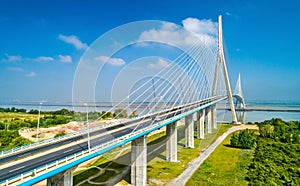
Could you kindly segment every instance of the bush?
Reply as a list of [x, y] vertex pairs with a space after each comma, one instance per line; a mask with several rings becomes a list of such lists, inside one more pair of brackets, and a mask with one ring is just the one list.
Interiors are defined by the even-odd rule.
[[257, 146], [255, 150], [255, 155], [253, 161], [250, 165], [248, 169], [249, 169], [247, 180], [250, 186], [259, 185], [300, 185], [300, 160], [300, 143], [300, 138], [299, 134], [300, 128], [300, 121], [294, 121], [286, 122], [278, 118], [273, 118], [273, 119], [264, 121], [264, 122], [258, 124], [259, 128], [260, 135], [257, 141]]
[[116, 118], [127, 118], [128, 117], [127, 110], [123, 108], [117, 108], [116, 110], [115, 108], [114, 115]]
[[30, 141], [20, 136], [17, 131], [0, 131], [0, 150], [4, 150], [5, 149], [14, 147], [19, 146], [30, 143]]
[[256, 146], [256, 142], [257, 138], [253, 130], [245, 129], [247, 130], [241, 130], [243, 131], [233, 133], [233, 134], [230, 140], [230, 145], [233, 147], [241, 148], [245, 149], [249, 149], [257, 147]]
[[68, 134], [64, 131], [61, 131], [55, 135], [54, 138], [62, 136]]

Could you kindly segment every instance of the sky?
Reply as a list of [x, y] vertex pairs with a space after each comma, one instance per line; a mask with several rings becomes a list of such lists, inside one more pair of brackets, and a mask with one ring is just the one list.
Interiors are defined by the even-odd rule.
[[[206, 20], [206, 25], [216, 23], [218, 15], [223, 15], [223, 31], [229, 76], [233, 88], [240, 72], [245, 100], [275, 100], [300, 101], [300, 57], [299, 53], [300, 49], [300, 17], [299, 13], [300, 2], [296, 0], [276, 0], [271, 3], [267, 0], [213, 0], [209, 1], [195, 0], [150, 1], [136, 0], [123, 1], [119, 0], [100, 1], [96, 0], [39, 0], [0, 0], [0, 102], [37, 102], [44, 100], [51, 102], [68, 102], [72, 100], [72, 89], [74, 77], [81, 57], [97, 38], [110, 30], [127, 23], [145, 20], [158, 20], [170, 22], [189, 28], [193, 31], [193, 25], [187, 25], [188, 21], [196, 22], [198, 26]], [[126, 62], [116, 57], [111, 63], [116, 66], [122, 66]]]

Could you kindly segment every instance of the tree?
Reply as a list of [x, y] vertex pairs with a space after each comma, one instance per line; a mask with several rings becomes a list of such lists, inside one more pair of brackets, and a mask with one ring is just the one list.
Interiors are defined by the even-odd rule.
[[256, 146], [256, 137], [253, 130], [246, 129], [239, 132], [235, 132], [232, 136], [230, 140], [230, 145], [234, 147], [249, 149], [257, 147]]
[[37, 110], [32, 109], [27, 113], [32, 114], [38, 114], [39, 111]]
[[139, 111], [135, 110], [130, 114], [129, 118], [133, 118], [138, 116], [138, 112]]
[[127, 118], [128, 117], [127, 112], [127, 110], [123, 108], [119, 108], [115, 109], [114, 113], [114, 117], [119, 118]]
[[14, 138], [9, 145], [10, 149], [11, 148], [24, 145], [27, 144], [31, 143], [30, 142], [29, 140], [24, 138], [20, 136], [19, 136], [15, 138]]
[[275, 127], [270, 124], [267, 124], [263, 123], [258, 125], [259, 127], [259, 132], [261, 137], [267, 138], [272, 136], [274, 128]]

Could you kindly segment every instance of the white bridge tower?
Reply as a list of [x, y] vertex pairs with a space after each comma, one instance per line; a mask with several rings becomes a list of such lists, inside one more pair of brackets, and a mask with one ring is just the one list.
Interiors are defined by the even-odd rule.
[[213, 85], [213, 89], [212, 93], [214, 97], [216, 94], [216, 88], [218, 79], [218, 75], [220, 66], [221, 61], [222, 63], [223, 73], [224, 75], [227, 92], [231, 110], [232, 118], [232, 123], [238, 123], [234, 105], [232, 93], [229, 79], [228, 75], [227, 68], [224, 55], [223, 44], [222, 24], [222, 17], [221, 14], [218, 18], [218, 53], [216, 67], [214, 80]]

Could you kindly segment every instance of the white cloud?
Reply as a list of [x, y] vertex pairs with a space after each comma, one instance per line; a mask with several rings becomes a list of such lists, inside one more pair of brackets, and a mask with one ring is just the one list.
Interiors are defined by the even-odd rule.
[[[185, 18], [182, 22], [184, 29], [179, 27], [174, 24], [168, 23], [163, 23], [160, 29], [153, 29], [143, 32], [138, 39], [143, 40], [154, 40], [169, 43], [175, 44], [180, 46], [184, 45], [185, 46], [193, 46], [195, 43], [195, 36], [209, 47], [216, 48], [217, 46], [217, 42], [218, 26], [217, 22], [213, 22], [212, 20], [201, 20], [194, 18]], [[189, 32], [195, 33], [194, 35], [190, 33]]]
[[68, 55], [64, 56], [62, 55], [57, 56], [59, 57], [59, 61], [65, 63], [71, 63], [72, 61], [72, 57]]
[[210, 20], [202, 19], [204, 20], [200, 20], [196, 18], [187, 18], [183, 20], [182, 23], [184, 27], [185, 28], [190, 31], [198, 35], [211, 35], [216, 36], [218, 33], [218, 24], [209, 19]]
[[80, 41], [78, 37], [74, 35], [67, 36], [60, 34], [59, 37], [59, 39], [69, 44], [73, 45], [76, 49], [80, 50], [83, 49], [87, 49], [88, 47], [88, 45], [87, 44], [82, 42], [83, 41]]
[[36, 74], [35, 72], [30, 72], [25, 75], [25, 76], [29, 77], [33, 77], [37, 75]]
[[46, 56], [40, 56], [31, 60], [38, 62], [42, 62], [53, 61], [54, 59], [54, 58]]
[[238, 48], [235, 50], [238, 52], [242, 51]]
[[99, 56], [94, 59], [97, 60], [98, 60], [102, 62], [107, 63], [114, 66], [121, 66], [126, 64], [126, 63], [123, 59], [119, 58], [110, 58], [106, 56]]
[[170, 64], [170, 63], [160, 58], [159, 58], [157, 62], [155, 63], [151, 63], [147, 66], [150, 68], [155, 69], [159, 69], [168, 67]]
[[0, 60], [4, 62], [8, 62], [21, 61], [22, 60], [22, 56], [18, 55], [16, 56], [5, 54], [6, 58], [7, 59], [5, 59]]
[[8, 67], [7, 69], [11, 71], [20, 72], [24, 72], [24, 69], [19, 67]]

